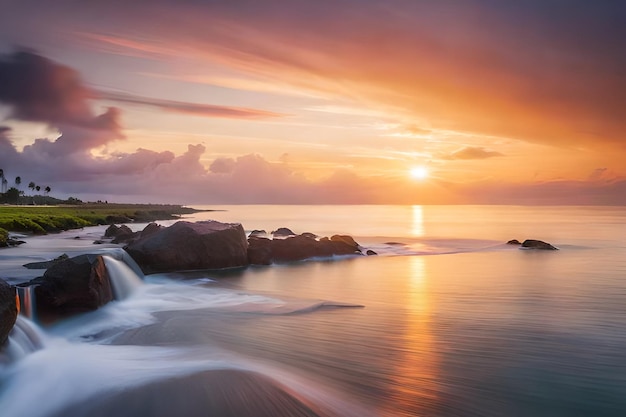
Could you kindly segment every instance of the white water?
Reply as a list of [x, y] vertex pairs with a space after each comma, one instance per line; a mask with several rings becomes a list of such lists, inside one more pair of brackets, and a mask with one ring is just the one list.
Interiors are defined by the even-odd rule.
[[126, 262], [119, 260], [105, 254], [103, 257], [111, 283], [114, 294], [115, 300], [122, 300], [128, 298], [138, 287], [142, 285], [142, 280], [137, 274]]
[[41, 329], [31, 320], [19, 315], [13, 328], [9, 335], [8, 342], [3, 353], [5, 357], [5, 361], [9, 363], [14, 362], [32, 353], [45, 347], [47, 343], [48, 338]]

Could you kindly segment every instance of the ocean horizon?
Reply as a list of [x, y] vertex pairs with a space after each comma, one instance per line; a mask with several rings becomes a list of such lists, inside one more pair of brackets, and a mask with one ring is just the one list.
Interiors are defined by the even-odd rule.
[[[35, 328], [41, 347], [0, 365], [0, 408], [8, 417], [217, 415], [268, 416], [585, 416], [623, 416], [626, 410], [626, 209], [618, 206], [471, 206], [297, 205], [189, 205], [202, 211], [182, 218], [189, 221], [213, 220], [242, 223], [246, 232], [287, 227], [298, 233], [310, 232], [320, 236], [349, 234], [364, 248], [377, 252], [378, 256], [339, 256], [275, 265], [146, 275], [125, 299], [115, 301], [95, 311], [47, 326], [22, 318]], [[92, 245], [106, 229], [105, 225], [43, 236], [27, 236], [21, 247], [0, 250], [0, 277], [15, 285], [42, 273], [21, 267], [25, 263], [51, 259], [62, 254], [119, 252], [119, 244]], [[506, 243], [510, 240], [540, 239], [555, 245], [559, 251], [524, 250]], [[128, 224], [134, 230], [141, 230], [146, 224]], [[120, 274], [129, 278], [135, 273], [124, 270]], [[171, 226], [176, 220], [156, 223]]]

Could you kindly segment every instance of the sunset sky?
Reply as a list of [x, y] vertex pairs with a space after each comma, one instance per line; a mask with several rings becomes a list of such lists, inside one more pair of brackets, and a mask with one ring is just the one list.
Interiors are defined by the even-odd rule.
[[184, 204], [277, 203], [472, 204], [626, 204], [626, 1], [510, 0], [423, 1], [419, 0], [162, 1], [94, 1], [0, 0], [0, 165], [12, 186], [16, 175], [22, 176], [22, 190], [29, 181], [51, 186], [53, 196], [128, 202], [170, 202]]

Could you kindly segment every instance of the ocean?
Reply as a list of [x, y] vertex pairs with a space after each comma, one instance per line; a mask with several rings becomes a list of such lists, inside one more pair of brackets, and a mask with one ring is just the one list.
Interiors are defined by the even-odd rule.
[[[290, 227], [295, 233], [310, 232], [323, 236], [350, 234], [364, 247], [376, 251], [378, 256], [336, 257], [287, 264], [211, 271], [187, 271], [138, 277], [126, 265], [117, 265], [121, 279], [127, 280], [125, 296], [96, 311], [45, 327], [20, 318], [21, 337], [30, 339], [31, 349], [18, 349], [0, 364], [0, 409], [6, 417], [155, 416], [386, 416], [602, 417], [626, 415], [626, 210], [622, 207], [435, 206], [260, 206], [198, 206], [219, 211], [199, 212], [186, 219], [242, 223], [246, 231]], [[115, 245], [92, 245], [104, 233], [104, 226], [27, 239], [26, 245], [0, 251], [0, 277], [15, 284], [42, 274], [20, 267], [23, 263], [50, 259], [61, 254], [102, 253], [119, 250]], [[509, 239], [542, 239], [561, 249], [557, 251], [525, 250], [506, 244]], [[145, 224], [132, 224], [139, 231]]]

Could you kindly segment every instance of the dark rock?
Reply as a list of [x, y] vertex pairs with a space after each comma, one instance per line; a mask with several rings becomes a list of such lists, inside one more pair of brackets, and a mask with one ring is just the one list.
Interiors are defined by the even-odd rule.
[[520, 243], [517, 239], [512, 239], [507, 242], [508, 245], [521, 245], [521, 241]]
[[155, 223], [150, 223], [141, 231], [140, 236], [142, 237], [146, 237], [151, 235], [163, 229], [164, 227]]
[[169, 227], [163, 228], [147, 236], [141, 236], [136, 240], [130, 243], [125, 249], [139, 265], [145, 273], [165, 272], [178, 270], [211, 269], [244, 266], [248, 264], [246, 235], [240, 223], [222, 223], [215, 221], [204, 221], [193, 223], [185, 221], [180, 221]]
[[346, 240], [332, 240], [325, 238], [317, 240], [307, 235], [299, 235], [285, 238], [286, 239], [270, 239], [253, 237], [248, 240], [249, 245], [248, 250], [248, 259], [251, 264], [266, 265], [273, 263], [291, 262], [316, 257], [329, 257], [335, 255], [342, 255], [361, 254], [356, 243], [352, 244], [346, 243]]
[[63, 254], [58, 257], [49, 261], [37, 262], [28, 263], [23, 265], [25, 268], [30, 269], [47, 269], [60, 262], [69, 259], [69, 257], [67, 254]]
[[295, 236], [296, 234], [291, 230], [288, 228], [282, 227], [270, 233], [275, 237], [282, 237]]
[[16, 291], [14, 287], [5, 282], [4, 280], [0, 279], [0, 345], [4, 344], [16, 321], [18, 312], [17, 307]]
[[93, 243], [93, 244], [98, 245], [100, 245], [106, 243], [105, 241], [101, 240], [95, 240]]
[[35, 289], [36, 309], [39, 315], [43, 320], [56, 318], [93, 310], [113, 300], [113, 293], [109, 277], [102, 256], [90, 254], [75, 257], [56, 263], [47, 270], [43, 276], [30, 282], [29, 285], [38, 285]]
[[540, 240], [528, 239], [522, 243], [521, 247], [524, 248], [534, 249], [545, 250], [559, 250], [556, 247], [546, 242]]
[[300, 235], [306, 237], [310, 238], [315, 239], [318, 237], [316, 234], [314, 234], [309, 232], [305, 232]]
[[118, 226], [114, 224], [112, 224], [107, 228], [105, 232], [104, 237], [114, 238], [123, 235], [128, 235], [133, 233], [131, 229], [128, 226], [124, 225]]
[[9, 237], [6, 241], [6, 246], [8, 247], [12, 247], [21, 245], [27, 243], [24, 241]]
[[263, 236], [267, 235], [267, 232], [264, 230], [258, 230], [254, 229], [256, 230], [251, 231], [249, 235], [249, 237], [258, 236]]
[[359, 248], [359, 246], [354, 240], [351, 236], [345, 235], [333, 235], [330, 239], [331, 241], [336, 242], [342, 242], [347, 244], [357, 249]]
[[369, 256], [378, 255], [377, 252], [376, 252], [372, 250], [367, 250], [366, 255]]

